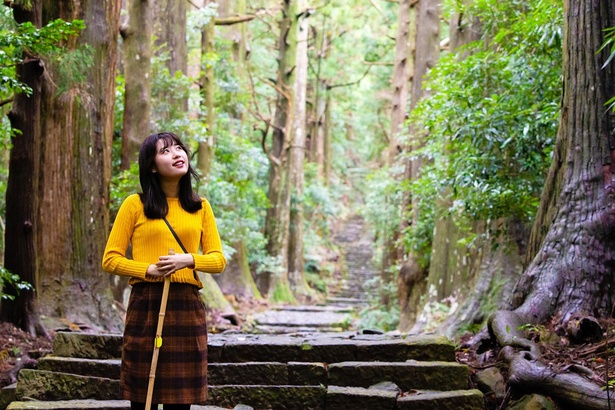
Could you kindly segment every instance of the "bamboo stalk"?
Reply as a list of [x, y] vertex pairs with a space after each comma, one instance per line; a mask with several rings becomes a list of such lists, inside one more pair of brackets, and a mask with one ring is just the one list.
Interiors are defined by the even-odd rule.
[[[164, 324], [164, 320], [166, 312], [166, 308], [170, 286], [170, 275], [164, 278], [164, 283], [158, 319], [156, 334], [154, 342], [154, 347], [149, 375], [148, 388], [147, 392], [145, 409], [149, 410], [151, 406], [156, 372], [160, 348], [162, 345], [162, 332]], [[174, 249], [169, 249], [169, 255], [175, 254]]]

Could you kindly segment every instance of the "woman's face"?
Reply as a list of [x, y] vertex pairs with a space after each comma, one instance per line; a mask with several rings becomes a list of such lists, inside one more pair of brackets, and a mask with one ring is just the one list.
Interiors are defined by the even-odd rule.
[[178, 180], [188, 172], [188, 161], [187, 154], [181, 146], [173, 142], [173, 145], [166, 145], [168, 144], [164, 139], [160, 139], [157, 143], [156, 152], [152, 172], [157, 173], [161, 179], [176, 179]]

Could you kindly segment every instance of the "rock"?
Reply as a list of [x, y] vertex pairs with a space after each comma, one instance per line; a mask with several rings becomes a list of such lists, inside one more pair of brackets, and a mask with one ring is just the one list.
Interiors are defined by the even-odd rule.
[[16, 383], [14, 383], [5, 387], [0, 390], [0, 410], [5, 410], [11, 402], [16, 400]]
[[513, 403], [507, 407], [507, 410], [557, 410], [557, 408], [553, 402], [547, 397], [535, 394], [524, 396], [519, 400]]
[[478, 389], [484, 393], [494, 395], [498, 401], [504, 398], [506, 394], [506, 383], [500, 371], [496, 367], [492, 367], [477, 372], [475, 377]]
[[378, 383], [371, 386], [370, 385], [368, 389], [381, 390], [399, 393], [401, 392], [401, 389], [394, 383], [390, 381], [384, 381], [379, 383]]

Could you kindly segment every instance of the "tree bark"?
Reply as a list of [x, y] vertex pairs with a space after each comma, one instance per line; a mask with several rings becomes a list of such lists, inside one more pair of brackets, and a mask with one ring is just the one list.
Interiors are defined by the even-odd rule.
[[279, 272], [271, 273], [269, 284], [268, 297], [278, 301], [290, 301], [294, 300], [288, 280], [288, 240], [290, 221], [290, 188], [287, 170], [288, 152], [290, 141], [290, 127], [292, 123], [292, 109], [294, 101], [294, 86], [296, 73], [297, 21], [298, 8], [296, 0], [285, 0], [283, 4], [282, 17], [280, 24], [278, 77], [276, 87], [277, 93], [276, 108], [273, 127], [272, 146], [270, 152], [269, 185], [268, 195], [270, 206], [267, 211], [265, 226], [265, 234], [268, 240], [267, 250], [270, 255], [278, 260], [280, 265]]
[[[249, 298], [262, 299], [262, 296], [253, 278], [248, 260], [248, 247], [246, 237], [238, 237], [232, 246], [236, 251], [227, 265], [224, 275], [214, 275], [215, 279], [224, 293], [240, 298]], [[241, 84], [246, 83], [247, 72], [244, 67], [246, 62], [247, 44], [245, 21], [241, 19], [234, 24], [216, 30], [218, 34], [231, 41], [232, 57], [234, 62], [235, 76]], [[233, 1], [235, 9], [231, 9], [230, 0], [218, 1], [218, 11], [219, 17], [215, 19], [217, 27], [221, 19], [227, 21], [232, 12], [241, 16], [246, 13], [246, 0]], [[242, 113], [232, 112], [233, 117], [238, 121], [244, 122]]]
[[125, 87], [122, 139], [122, 147], [121, 170], [127, 170], [136, 159], [139, 148], [142, 142], [150, 133], [150, 111], [151, 85], [150, 81], [152, 28], [152, 0], [127, 0], [127, 21], [121, 32], [123, 43], [123, 56]]
[[411, 22], [414, 11], [412, 4], [414, 0], [400, 0], [398, 8], [398, 23], [396, 41], [395, 60], [392, 79], [393, 89], [391, 101], [391, 113], [390, 136], [389, 146], [384, 159], [389, 166], [394, 162], [395, 158], [401, 149], [398, 137], [399, 131], [405, 120], [407, 112], [408, 94], [408, 90], [410, 78], [410, 71], [413, 67], [413, 43], [416, 39], [411, 37], [411, 28], [414, 29], [415, 25]]
[[552, 164], [541, 200], [541, 209], [534, 225], [530, 253], [538, 249], [528, 267], [517, 284], [510, 305], [527, 323], [547, 323], [554, 315], [559, 323], [564, 323], [576, 314], [588, 314], [598, 318], [609, 317], [612, 311], [615, 255], [615, 237], [612, 233], [615, 225], [613, 180], [615, 180], [613, 126], [612, 112], [604, 109], [606, 101], [615, 95], [615, 68], [610, 64], [602, 68], [608, 56], [608, 50], [598, 51], [604, 39], [604, 29], [615, 26], [615, 4], [606, 0], [585, 0], [581, 1], [565, 1], [564, 44], [564, 82], [561, 120]]
[[314, 293], [310, 288], [305, 277], [304, 270], [303, 239], [303, 228], [304, 218], [303, 209], [304, 175], [303, 164], [305, 156], [306, 140], [306, 99], [308, 75], [308, 44], [309, 24], [306, 0], [298, 0], [298, 9], [301, 13], [298, 23], [298, 28], [296, 53], [296, 79], [294, 87], [294, 95], [295, 95], [291, 142], [289, 149], [289, 159], [288, 163], [289, 181], [292, 192], [291, 199], [289, 235], [288, 267], [290, 284], [295, 296], [308, 297]]
[[[201, 32], [202, 37], [201, 48], [201, 92], [203, 99], [203, 106], [205, 113], [205, 119], [207, 130], [204, 141], [199, 142], [198, 162], [197, 165], [205, 181], [209, 179], [212, 163], [214, 159], [215, 141], [215, 135], [214, 131], [215, 127], [214, 86], [214, 62], [208, 61], [215, 52], [215, 20], [213, 17], [203, 28]], [[212, 3], [212, 0], [208, 0], [205, 5]]]
[[[175, 76], [177, 72], [187, 75], [187, 42], [186, 38], [187, 12], [187, 1], [165, 0], [153, 0], [153, 30], [155, 38], [155, 52], [159, 55], [168, 54], [168, 59], [166, 65], [171, 76]], [[162, 102], [173, 108], [175, 112], [188, 112], [188, 103], [187, 98], [165, 95], [156, 95], [157, 99]], [[164, 123], [171, 120], [172, 114], [169, 109], [162, 112], [158, 111], [151, 113], [153, 123]]]
[[262, 296], [256, 285], [251, 273], [248, 258], [248, 250], [245, 241], [242, 240], [232, 245], [236, 251], [232, 258], [226, 266], [224, 274], [220, 275], [215, 275], [214, 278], [224, 293], [229, 295], [233, 295], [236, 297], [262, 299]]
[[[388, 148], [384, 150], [384, 157], [383, 162], [388, 166], [392, 166], [397, 156], [401, 151], [399, 139], [399, 134], [406, 117], [407, 109], [410, 74], [414, 69], [415, 51], [413, 47], [417, 40], [416, 33], [418, 23], [415, 18], [416, 12], [413, 0], [401, 0], [398, 6], [398, 23], [396, 38], [395, 63], [394, 63], [392, 83], [390, 132]], [[382, 232], [384, 239], [381, 272], [381, 279], [383, 284], [387, 284], [393, 281], [393, 268], [403, 257], [404, 251], [399, 248], [398, 244], [402, 229]], [[380, 299], [383, 306], [388, 308], [391, 302], [389, 293], [382, 290]], [[385, 198], [385, 201], [390, 202], [390, 198]], [[418, 94], [413, 97], [420, 97]], [[413, 265], [408, 265], [406, 269]]]
[[52, 79], [58, 76], [62, 67], [53, 67], [42, 88], [41, 114], [40, 125], [43, 137], [41, 147], [40, 182], [37, 193], [40, 203], [37, 216], [39, 237], [36, 245], [40, 251], [37, 256], [39, 271], [38, 294], [41, 313], [51, 317], [62, 317], [76, 323], [83, 323], [112, 330], [121, 328], [119, 316], [113, 307], [108, 273], [103, 272], [100, 264], [109, 228], [109, 188], [111, 173], [111, 151], [113, 128], [113, 112], [120, 10], [120, 3], [115, 1], [90, 0], [71, 3], [69, 8], [45, 2], [43, 15], [50, 19], [61, 18], [67, 21], [83, 19], [86, 27], [74, 44], [69, 44], [69, 48], [88, 45], [94, 50], [92, 65], [83, 84], [75, 84], [60, 96]]
[[[32, 95], [16, 94], [9, 117], [12, 127], [21, 133], [11, 139], [12, 146], [9, 162], [9, 174], [6, 195], [6, 218], [4, 267], [12, 273], [18, 275], [21, 281], [29, 282], [35, 289], [18, 292], [5, 286], [2, 292], [16, 296], [13, 301], [6, 299], [0, 305], [0, 320], [9, 322], [26, 331], [33, 336], [47, 334], [40, 322], [36, 296], [37, 284], [37, 246], [38, 227], [36, 215], [40, 198], [32, 193], [38, 192], [39, 180], [39, 163], [41, 139], [41, 115], [40, 106], [44, 67], [41, 61], [26, 55], [24, 60], [30, 61], [16, 67], [16, 77], [32, 89]], [[40, 28], [42, 24], [42, 2], [34, 1], [30, 10], [18, 4], [13, 7], [14, 18], [18, 23], [29, 22]]]
[[328, 188], [330, 186], [332, 163], [332, 99], [327, 87], [323, 130], [323, 172], [325, 184]]
[[313, 27], [313, 31], [315, 32], [314, 45], [315, 50], [313, 59], [315, 68], [314, 83], [312, 86], [312, 113], [311, 126], [309, 132], [309, 160], [317, 164], [317, 177], [326, 183], [326, 143], [326, 134], [328, 125], [326, 115], [327, 105], [329, 101], [328, 82], [329, 80], [323, 76], [322, 68], [330, 54], [330, 44], [332, 35], [328, 16], [322, 15], [322, 23], [320, 27]]
[[184, 74], [187, 74], [187, 45], [186, 34], [187, 12], [187, 1], [162, 0], [154, 0], [154, 32], [156, 39], [155, 45], [168, 53], [170, 58], [167, 63], [170, 72], [173, 76], [178, 71]]
[[[414, 69], [412, 75], [412, 83], [410, 91], [410, 112], [414, 109], [417, 103], [423, 97], [423, 80], [430, 68], [434, 66], [438, 58], [440, 50], [439, 43], [441, 4], [441, 0], [420, 0], [417, 5], [416, 30]], [[405, 258], [398, 276], [398, 293], [400, 305], [400, 321], [399, 330], [408, 331], [416, 319], [417, 312], [423, 307], [410, 302], [418, 299], [417, 292], [423, 292], [426, 287], [424, 283], [427, 275], [427, 266], [423, 266], [417, 261], [418, 257], [414, 252], [410, 252]], [[402, 224], [400, 231], [404, 231], [411, 221], [407, 218], [406, 213], [413, 208], [412, 203], [417, 200], [407, 194], [403, 197], [402, 208]], [[418, 177], [422, 163], [420, 159], [406, 161], [405, 179], [412, 180]], [[405, 150], [421, 148], [422, 144], [422, 137], [419, 131], [410, 127], [410, 136], [417, 142], [411, 147], [404, 147]], [[418, 215], [413, 215], [411, 220], [417, 220]]]

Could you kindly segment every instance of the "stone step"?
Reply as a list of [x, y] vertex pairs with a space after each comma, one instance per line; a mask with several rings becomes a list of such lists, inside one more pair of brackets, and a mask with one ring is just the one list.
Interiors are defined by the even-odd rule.
[[341, 332], [345, 331], [347, 326], [343, 327], [325, 327], [321, 326], [317, 327], [295, 326], [289, 326], [281, 324], [273, 324], [269, 325], [255, 325], [256, 333], [272, 335], [280, 335], [292, 333], [303, 333], [326, 332]]
[[[104, 410], [130, 410], [130, 402], [126, 400], [65, 400], [61, 401], [16, 401], [11, 403], [6, 410], [32, 410], [36, 409], [41, 410], [77, 410], [81, 409]], [[192, 405], [190, 410], [223, 410], [228, 409], [217, 406]], [[241, 409], [246, 410], [252, 407], [246, 406]], [[241, 406], [237, 406], [239, 409]]]
[[85, 376], [74, 374], [54, 372], [44, 370], [22, 369], [18, 375], [16, 391], [16, 396], [19, 400], [25, 397], [44, 401], [67, 400], [71, 399], [80, 400], [92, 399], [99, 400], [120, 400], [120, 382], [116, 379], [97, 377]]
[[[316, 334], [259, 335], [247, 334], [209, 334], [208, 353], [208, 363], [258, 362], [265, 358], [269, 361], [286, 363], [291, 362], [310, 362], [333, 363], [347, 361], [402, 361], [410, 360], [455, 362], [455, 353], [453, 344], [445, 337], [433, 335], [400, 336], [382, 335], [362, 335], [355, 332], [341, 332], [343, 333]], [[76, 357], [92, 359], [120, 358], [122, 336], [118, 334], [96, 335], [73, 332], [58, 332], [54, 341], [54, 355], [65, 357]]]
[[[269, 362], [223, 363], [212, 363], [208, 365], [208, 381], [210, 385], [308, 385], [367, 387], [385, 381], [393, 382], [403, 390], [420, 389], [432, 389], [437, 386], [441, 390], [460, 390], [468, 387], [469, 370], [467, 366], [449, 362], [421, 362], [412, 360], [405, 362], [344, 362], [331, 364], [294, 362], [287, 363]], [[20, 389], [28, 391], [40, 391], [39, 386], [47, 386], [51, 385], [49, 372], [57, 372], [62, 379], [63, 387], [67, 390], [73, 390], [67, 385], [72, 383], [74, 388], [95, 392], [97, 387], [88, 385], [100, 383], [100, 374], [107, 374], [108, 379], [119, 380], [120, 374], [120, 360], [100, 360], [51, 357], [45, 357], [39, 363], [39, 369], [20, 381]], [[82, 377], [67, 377], [66, 374]], [[61, 398], [57, 392], [56, 398]]]
[[478, 390], [439, 391], [419, 390], [401, 393], [384, 389], [329, 386], [327, 394], [326, 410], [371, 410], [375, 409], [382, 410], [484, 410], [483, 394]]
[[391, 382], [398, 386], [402, 391], [417, 389], [450, 390], [460, 390], [468, 388], [470, 372], [468, 367], [462, 364], [446, 362], [421, 362], [412, 360], [404, 363], [398, 362], [346, 362], [330, 364], [327, 370], [327, 385], [354, 387], [362, 387], [366, 388], [384, 382]]
[[365, 305], [367, 304], [367, 300], [362, 298], [353, 297], [339, 296], [330, 296], [326, 298], [327, 302], [328, 303], [344, 305]]
[[253, 318], [257, 325], [261, 325], [293, 327], [334, 328], [347, 329], [352, 320], [352, 315], [347, 312], [340, 312], [331, 310], [327, 311], [301, 310], [269, 310], [262, 313], [254, 315]]
[[95, 334], [76, 332], [57, 332], [54, 339], [53, 348], [54, 355], [65, 357], [74, 357], [92, 359], [112, 359], [121, 357], [122, 334]]
[[291, 362], [309, 362], [332, 363], [351, 361], [378, 361], [402, 362], [413, 359], [423, 361], [455, 361], [455, 353], [453, 344], [445, 337], [432, 335], [422, 335], [403, 337], [396, 337], [388, 335], [360, 335], [353, 332], [325, 335], [312, 334], [308, 335], [249, 335], [243, 334], [219, 335], [215, 338], [210, 338], [208, 358], [210, 363], [256, 362], [265, 358], [269, 361], [286, 363]]
[[271, 308], [271, 310], [276, 311], [287, 311], [306, 312], [329, 313], [329, 312], [336, 313], [353, 313], [353, 310], [351, 308], [326, 305], [327, 306], [316, 305], [311, 306], [307, 305], [294, 306], [291, 305], [287, 306], [280, 306]]
[[51, 355], [39, 359], [37, 369], [52, 372], [67, 373], [79, 375], [83, 375], [108, 378], [116, 380], [120, 378], [120, 359], [85, 359], [70, 357], [62, 357]]
[[326, 404], [327, 388], [323, 386], [291, 386], [251, 385], [247, 386], [243, 385], [225, 385], [221, 386], [210, 386], [207, 404], [225, 407], [231, 407], [243, 403], [248, 405], [256, 409], [304, 409], [323, 410], [327, 408]]
[[85, 409], [108, 410], [130, 410], [130, 402], [123, 400], [63, 400], [59, 401], [17, 401], [13, 402], [8, 406], [7, 410], [21, 410], [28, 409], [51, 410], [72, 410]]
[[[209, 405], [193, 405], [192, 410], [220, 410], [234, 407], [245, 409], [286, 409], [307, 408], [317, 410], [346, 410], [350, 407], [354, 410], [435, 410], [482, 410], [484, 407], [482, 394], [479, 390], [441, 391], [416, 390], [403, 393], [387, 390], [331, 386], [327, 389], [319, 386], [300, 387], [292, 386], [217, 386], [210, 389]], [[107, 410], [130, 409], [130, 402], [122, 400], [64, 400], [60, 401], [17, 401], [10, 404], [6, 410], [38, 409], [43, 410], [73, 410], [84, 409]]]

